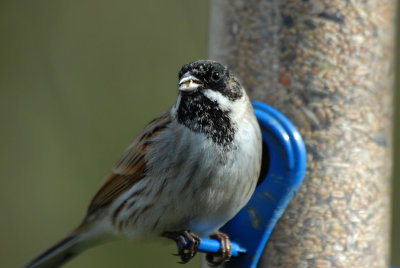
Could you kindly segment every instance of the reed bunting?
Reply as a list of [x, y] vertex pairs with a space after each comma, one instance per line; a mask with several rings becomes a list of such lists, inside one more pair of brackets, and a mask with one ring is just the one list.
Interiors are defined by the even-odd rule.
[[183, 263], [188, 262], [195, 254], [200, 240], [199, 236], [209, 236], [218, 239], [221, 244], [221, 252], [217, 255], [206, 255], [210, 265], [218, 265], [230, 258], [230, 244], [228, 236], [217, 231], [248, 202], [256, 186], [260, 171], [261, 159], [261, 132], [248, 97], [238, 80], [225, 66], [211, 60], [201, 60], [185, 64], [179, 73], [178, 97], [176, 103], [169, 109], [149, 123], [128, 148], [114, 166], [104, 183], [93, 197], [82, 223], [61, 241], [30, 262], [26, 267], [56, 267], [88, 248], [114, 238], [125, 237], [132, 241], [148, 241], [154, 238], [163, 237], [174, 240], [178, 246], [178, 253]]

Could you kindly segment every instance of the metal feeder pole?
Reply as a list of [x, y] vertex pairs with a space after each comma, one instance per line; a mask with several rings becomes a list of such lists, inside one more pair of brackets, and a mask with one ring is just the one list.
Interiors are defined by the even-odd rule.
[[211, 0], [209, 58], [223, 62], [232, 68], [241, 79], [252, 99], [264, 102], [278, 109], [291, 120], [303, 136], [307, 150], [307, 171], [304, 182], [273, 231], [258, 267], [389, 267], [390, 176], [391, 164], [391, 129], [394, 68], [394, 38], [395, 0], [350, 0], [346, 1], [310, 0]]

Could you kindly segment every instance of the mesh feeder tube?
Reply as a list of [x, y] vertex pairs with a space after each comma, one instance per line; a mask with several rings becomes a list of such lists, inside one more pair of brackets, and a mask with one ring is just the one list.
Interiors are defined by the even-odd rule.
[[307, 149], [307, 170], [304, 182], [276, 226], [264, 250], [258, 267], [389, 267], [390, 176], [391, 164], [391, 128], [394, 70], [393, 63], [394, 53], [395, 0], [346, 1], [254, 0], [211, 0], [209, 57], [227, 64], [240, 77], [252, 100], [262, 101], [278, 109], [290, 119], [302, 135]]

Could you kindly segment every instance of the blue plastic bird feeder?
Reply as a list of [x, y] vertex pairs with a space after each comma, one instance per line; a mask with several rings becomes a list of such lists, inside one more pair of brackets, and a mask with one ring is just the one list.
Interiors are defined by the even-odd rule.
[[[255, 268], [261, 255], [267, 241], [277, 221], [281, 216], [294, 194], [298, 190], [304, 176], [306, 165], [306, 153], [303, 141], [299, 133], [293, 125], [285, 116], [275, 109], [263, 103], [257, 102], [253, 102], [254, 112], [258, 120], [261, 127], [263, 140], [263, 160], [260, 178], [256, 189], [252, 197], [248, 203], [237, 215], [221, 228], [221, 231], [229, 235], [232, 242], [232, 257], [230, 261], [225, 263], [225, 267], [245, 267]], [[214, 253], [218, 252], [220, 246], [218, 240], [202, 238], [199, 247], [199, 251], [210, 253]]]

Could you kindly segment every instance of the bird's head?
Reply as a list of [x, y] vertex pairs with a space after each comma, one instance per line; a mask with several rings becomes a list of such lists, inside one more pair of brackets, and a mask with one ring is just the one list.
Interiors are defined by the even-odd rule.
[[[209, 60], [200, 60], [183, 65], [179, 73], [179, 79], [178, 88], [179, 92], [178, 99], [172, 110], [173, 115], [177, 118], [179, 123], [183, 124], [190, 129], [196, 132], [201, 132], [210, 137], [221, 136], [224, 138], [234, 133], [235, 124], [232, 115], [245, 109], [249, 104], [246, 93], [236, 77], [231, 73], [227, 67], [217, 62]], [[231, 133], [222, 133], [226, 130], [232, 130]], [[221, 138], [212, 138], [218, 140]]]
[[[212, 91], [220, 94], [224, 97], [233, 101], [236, 99], [241, 97], [243, 93], [241, 87], [231, 73], [227, 67], [217, 62], [209, 60], [198, 60], [200, 61], [191, 62], [187, 64], [183, 65], [179, 73], [179, 82], [178, 89], [182, 94], [191, 93], [198, 93], [207, 94], [207, 92]], [[238, 86], [232, 86], [236, 82]]]

